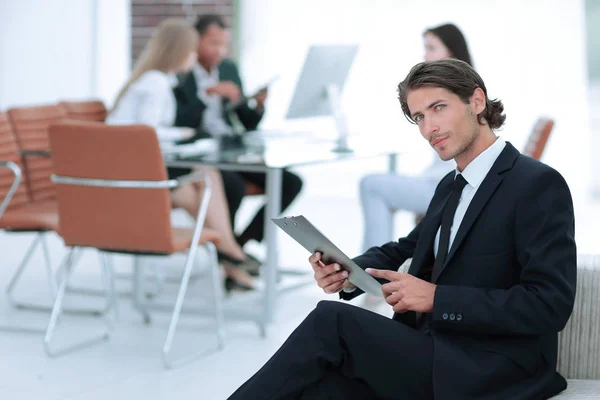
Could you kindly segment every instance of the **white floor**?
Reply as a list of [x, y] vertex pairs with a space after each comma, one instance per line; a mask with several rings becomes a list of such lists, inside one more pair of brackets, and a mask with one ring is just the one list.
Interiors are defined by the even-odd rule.
[[[110, 341], [55, 359], [48, 359], [43, 350], [42, 335], [0, 332], [0, 399], [69, 399], [73, 400], [112, 399], [197, 399], [220, 400], [226, 398], [261, 366], [319, 301], [328, 298], [313, 285], [285, 295], [280, 299], [274, 323], [269, 327], [267, 339], [261, 339], [257, 328], [253, 323], [227, 321], [225, 349], [179, 369], [166, 371], [161, 364], [160, 354], [169, 319], [167, 314], [157, 314], [151, 325], [145, 325], [125, 297], [120, 299], [120, 316]], [[361, 239], [362, 225], [357, 198], [336, 199], [315, 196], [308, 193], [291, 208], [289, 215], [306, 214], [316, 221], [321, 229], [351, 255], [358, 253]], [[578, 245], [581, 252], [595, 252], [600, 206], [583, 196], [576, 200]], [[32, 236], [0, 233], [0, 251], [3, 267], [0, 271], [0, 286], [5, 287]], [[214, 340], [210, 333], [210, 320], [186, 317], [177, 346], [184, 352], [212, 345]], [[18, 291], [20, 297], [42, 301], [49, 298], [41, 255], [38, 251]], [[49, 315], [14, 310], [3, 301], [0, 305], [0, 323], [45, 327]], [[82, 337], [92, 329], [101, 327], [101, 320], [68, 316], [61, 321], [60, 332], [66, 340]], [[87, 251], [82, 260], [75, 284], [99, 286], [98, 258], [94, 251]], [[280, 255], [282, 265], [309, 268], [306, 262], [308, 254], [288, 239], [280, 235]], [[51, 256], [55, 266], [65, 251], [58, 238], [50, 236]], [[401, 213], [396, 218], [398, 235], [406, 234], [411, 227], [412, 216]], [[149, 262], [164, 270], [177, 271], [180, 258]], [[124, 272], [130, 269], [130, 258], [114, 257], [117, 269]], [[191, 288], [191, 297], [197, 297], [204, 290], [201, 280]], [[376, 309], [383, 314], [391, 314], [384, 304]], [[91, 303], [72, 296], [73, 301]], [[120, 282], [123, 290], [128, 282]], [[174, 286], [166, 291], [172, 294]], [[260, 252], [261, 248], [249, 249]]]

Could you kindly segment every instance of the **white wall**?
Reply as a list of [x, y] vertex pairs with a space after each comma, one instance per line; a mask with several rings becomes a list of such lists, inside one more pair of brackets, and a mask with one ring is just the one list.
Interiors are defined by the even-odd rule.
[[[414, 172], [426, 164], [432, 152], [414, 127], [403, 119], [396, 97], [396, 86], [413, 64], [423, 60], [422, 35], [424, 28], [447, 22], [455, 22], [466, 35], [476, 68], [485, 80], [490, 96], [502, 99], [507, 113], [507, 123], [501, 135], [521, 150], [537, 116], [547, 115], [556, 119], [556, 126], [543, 160], [563, 173], [574, 191], [581, 191], [589, 186], [591, 168], [589, 147], [591, 142], [588, 118], [583, 0], [517, 0], [497, 1], [463, 0], [459, 1], [423, 0], [416, 2], [388, 0], [245, 0], [241, 4], [241, 49], [242, 71], [249, 90], [276, 73], [282, 77], [272, 88], [264, 128], [287, 126], [293, 129], [331, 127], [329, 120], [284, 122], [284, 116], [309, 44], [359, 43], [361, 47], [344, 92], [343, 103], [354, 132], [363, 135], [386, 135], [402, 135], [406, 148], [415, 151], [401, 166], [404, 170]], [[320, 186], [322, 193], [338, 196], [356, 195], [356, 182], [348, 181], [348, 185]], [[383, 162], [374, 167], [363, 163], [352, 172], [359, 175], [386, 166]]]
[[64, 99], [81, 99], [98, 97], [110, 103], [129, 72], [129, 57], [130, 25], [129, 0], [18, 0], [20, 1], [0, 1], [0, 13], [2, 20], [0, 31], [0, 109], [6, 109], [13, 106], [51, 103]]

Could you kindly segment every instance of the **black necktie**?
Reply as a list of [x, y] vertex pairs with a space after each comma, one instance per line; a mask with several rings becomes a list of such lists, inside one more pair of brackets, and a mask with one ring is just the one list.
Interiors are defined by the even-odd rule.
[[441, 224], [439, 245], [433, 268], [432, 276], [438, 276], [441, 271], [443, 265], [448, 253], [449, 247], [449, 242], [451, 229], [455, 213], [464, 187], [467, 183], [462, 175], [458, 174], [455, 179], [449, 199], [444, 209]]

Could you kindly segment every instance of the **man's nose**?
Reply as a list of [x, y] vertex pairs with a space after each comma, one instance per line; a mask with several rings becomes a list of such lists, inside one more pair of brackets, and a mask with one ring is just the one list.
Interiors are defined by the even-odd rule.
[[438, 124], [434, 121], [430, 120], [425, 120], [424, 123], [422, 127], [423, 131], [423, 133], [428, 140], [434, 135], [440, 131], [440, 128]]

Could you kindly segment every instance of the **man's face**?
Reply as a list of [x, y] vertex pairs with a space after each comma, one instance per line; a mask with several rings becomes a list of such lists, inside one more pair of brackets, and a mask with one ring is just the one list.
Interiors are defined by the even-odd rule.
[[212, 68], [218, 66], [226, 53], [228, 44], [228, 36], [227, 31], [216, 24], [211, 24], [201, 37], [198, 43], [198, 62], [205, 67]]
[[436, 151], [441, 159], [447, 161], [455, 158], [470, 149], [479, 135], [480, 129], [473, 103], [473, 95], [469, 104], [463, 103], [457, 95], [443, 88], [431, 87], [425, 87], [412, 90], [408, 93], [407, 100], [408, 106], [411, 113], [411, 117], [417, 124], [422, 135]]

